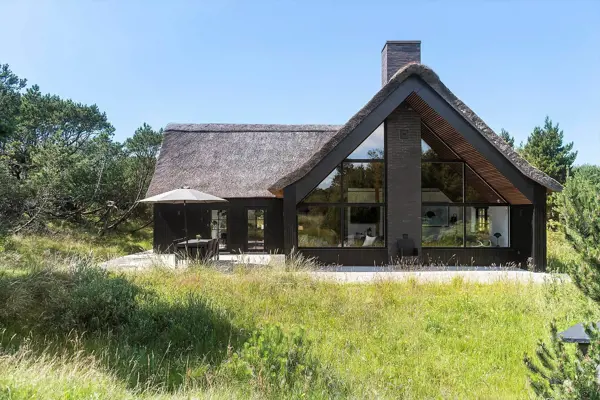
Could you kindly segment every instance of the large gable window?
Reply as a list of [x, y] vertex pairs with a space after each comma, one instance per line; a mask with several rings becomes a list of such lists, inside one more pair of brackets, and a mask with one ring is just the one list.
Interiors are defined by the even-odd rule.
[[297, 207], [297, 222], [298, 244], [300, 248], [347, 247], [385, 247], [385, 173], [383, 129], [378, 128], [345, 160], [320, 183], [317, 187], [313, 189]]
[[422, 199], [422, 247], [510, 247], [509, 228], [510, 210], [504, 199], [464, 162], [460, 161], [454, 153], [435, 137], [430, 137], [430, 142], [422, 141], [422, 169], [421, 173]]

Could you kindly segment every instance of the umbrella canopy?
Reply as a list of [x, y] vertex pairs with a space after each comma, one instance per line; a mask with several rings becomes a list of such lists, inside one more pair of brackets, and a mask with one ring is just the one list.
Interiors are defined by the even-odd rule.
[[186, 187], [173, 190], [140, 200], [140, 202], [155, 203], [168, 203], [172, 204], [191, 203], [206, 203], [227, 202], [227, 200], [196, 190]]
[[186, 247], [186, 254], [187, 256], [188, 236], [187, 218], [186, 205], [188, 203], [208, 203], [227, 202], [227, 200], [184, 186], [184, 187], [166, 192], [140, 200], [140, 202], [153, 203], [183, 204], [184, 228]]

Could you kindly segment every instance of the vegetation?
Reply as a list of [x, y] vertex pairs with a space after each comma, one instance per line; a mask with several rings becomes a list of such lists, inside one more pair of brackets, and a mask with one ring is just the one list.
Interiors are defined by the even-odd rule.
[[[489, 285], [470, 284], [457, 280], [450, 284], [429, 284], [382, 282], [370, 284], [339, 284], [313, 281], [304, 273], [286, 271], [275, 266], [258, 269], [239, 268], [229, 275], [201, 266], [182, 271], [156, 269], [137, 273], [112, 273], [95, 268], [93, 260], [104, 257], [90, 252], [87, 257], [59, 258], [80, 245], [74, 235], [67, 241], [58, 239], [54, 245], [56, 257], [35, 259], [26, 253], [35, 251], [26, 237], [15, 237], [0, 259], [4, 271], [0, 275], [0, 394], [10, 398], [92, 398], [170, 398], [179, 397], [298, 398], [397, 397], [526, 398], [532, 396], [521, 355], [535, 351], [536, 339], [543, 336], [554, 318], [561, 330], [575, 323], [600, 317], [600, 309], [570, 284], [551, 283], [544, 285], [505, 282]], [[293, 271], [311, 261], [297, 259]]]
[[512, 148], [514, 148], [515, 143], [515, 139], [514, 138], [509, 132], [504, 129], [501, 129], [499, 136]]
[[[600, 191], [600, 169], [596, 166], [583, 166], [575, 169], [573, 175], [567, 178], [564, 191], [556, 196], [557, 210], [561, 219], [557, 232], [549, 232], [549, 267], [557, 271], [569, 273], [578, 287], [587, 295], [596, 302], [600, 300], [600, 290], [598, 284], [600, 269], [600, 201], [598, 195]], [[526, 356], [525, 363], [529, 369], [532, 386], [539, 397], [558, 399], [600, 399], [600, 384], [598, 380], [598, 369], [600, 365], [600, 334], [593, 326], [588, 326], [587, 331], [591, 341], [587, 354], [568, 347], [559, 339], [555, 326], [551, 331], [551, 339], [549, 345], [540, 340], [534, 357]], [[598, 320], [583, 320], [579, 322], [594, 322]]]
[[145, 123], [124, 144], [113, 141], [114, 130], [107, 117], [96, 105], [86, 105], [51, 94], [43, 94], [37, 85], [30, 86], [10, 70], [9, 65], [0, 65], [0, 216], [0, 233], [42, 230], [48, 222], [64, 221], [104, 233], [134, 218], [145, 221], [150, 219], [147, 208], [137, 208], [137, 201], [144, 196], [150, 181], [162, 139], [162, 131], [155, 131]]

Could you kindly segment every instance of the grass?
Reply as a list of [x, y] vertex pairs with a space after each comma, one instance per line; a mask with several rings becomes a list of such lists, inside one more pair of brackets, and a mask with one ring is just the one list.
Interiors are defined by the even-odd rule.
[[455, 280], [450, 284], [419, 284], [415, 282], [378, 282], [371, 284], [342, 284], [314, 281], [305, 273], [294, 273], [278, 268], [239, 268], [227, 275], [202, 266], [182, 271], [156, 269], [141, 273], [113, 274], [91, 267], [98, 255], [86, 258], [56, 259], [41, 269], [7, 268], [0, 275], [0, 360], [0, 399], [41, 398], [296, 398], [494, 398], [531, 398], [522, 357], [535, 351], [537, 339], [547, 337], [550, 322], [555, 319], [559, 328], [600, 317], [600, 310], [572, 284], [549, 283], [541, 285], [506, 282], [484, 285]]
[[[119, 231], [112, 231], [101, 237], [97, 233], [73, 226], [62, 225], [48, 227], [50, 233], [46, 233], [15, 235], [5, 238], [0, 237], [0, 254], [4, 251], [18, 256], [18, 264], [24, 267], [37, 266], [67, 257], [90, 257], [99, 262], [112, 258], [151, 249], [152, 245], [152, 229], [146, 228], [130, 234], [136, 227], [126, 225], [119, 227]], [[16, 260], [12, 260], [12, 265], [17, 264]]]

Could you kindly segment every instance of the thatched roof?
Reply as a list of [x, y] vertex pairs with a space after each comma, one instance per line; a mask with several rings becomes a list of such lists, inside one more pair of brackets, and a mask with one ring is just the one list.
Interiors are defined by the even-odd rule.
[[436, 73], [430, 68], [421, 64], [413, 63], [406, 66], [398, 71], [387, 84], [383, 86], [367, 104], [360, 110], [311, 157], [295, 170], [291, 172], [271, 186], [270, 190], [276, 192], [302, 178], [328, 154], [392, 93], [396, 90], [401, 83], [411, 76], [415, 75], [419, 77], [429, 85], [453, 107], [463, 115], [465, 119], [469, 122], [521, 172], [527, 177], [553, 191], [562, 191], [562, 186], [555, 180], [531, 165], [514, 151], [510, 146], [487, 125], [443, 84]]
[[148, 191], [148, 197], [187, 185], [192, 188], [224, 198], [249, 197], [276, 197], [268, 188], [275, 182], [292, 172], [302, 165], [329, 140], [341, 126], [331, 125], [253, 125], [231, 124], [169, 124], [165, 129], [164, 141], [154, 175]]
[[433, 70], [423, 64], [409, 64], [397, 72], [387, 84], [380, 89], [370, 101], [343, 126], [329, 125], [258, 125], [226, 124], [167, 124], [162, 150], [147, 196], [151, 196], [186, 185], [213, 195], [225, 198], [244, 197], [273, 197], [286, 187], [302, 178], [326, 156], [372, 112], [410, 76], [417, 75], [452, 106], [518, 169], [527, 177], [553, 191], [561, 191], [562, 187], [558, 182], [532, 166], [516, 152], [443, 84]]

